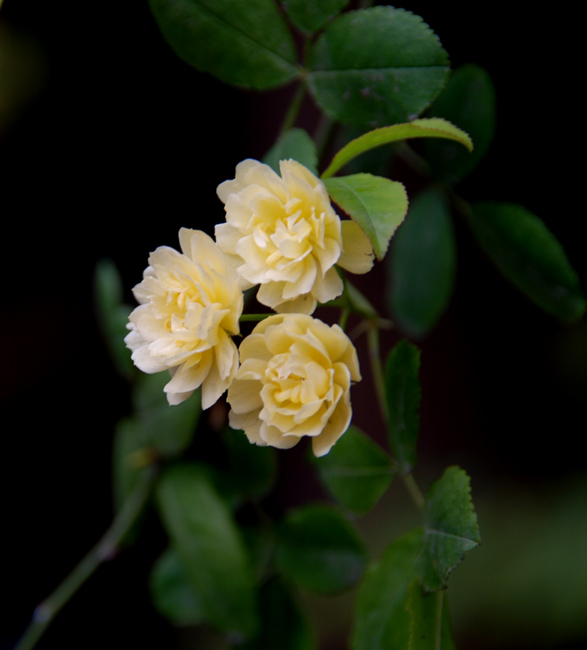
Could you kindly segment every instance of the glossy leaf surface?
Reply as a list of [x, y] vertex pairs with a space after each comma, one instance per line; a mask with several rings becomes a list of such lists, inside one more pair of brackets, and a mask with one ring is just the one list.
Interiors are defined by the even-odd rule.
[[473, 144], [469, 135], [448, 121], [440, 118], [424, 118], [411, 121], [413, 122], [383, 127], [370, 131], [352, 140], [338, 151], [329, 165], [322, 175], [323, 180], [333, 175], [347, 163], [366, 152], [381, 146], [398, 142], [403, 140], [415, 138], [439, 138], [453, 141], [465, 147], [469, 152], [473, 150]]
[[388, 264], [390, 293], [389, 302], [394, 319], [406, 333], [419, 338], [424, 337], [437, 323], [445, 311], [453, 292], [456, 270], [456, 244], [453, 225], [443, 194], [439, 190], [429, 189], [420, 194], [411, 202], [407, 216], [393, 240]]
[[308, 80], [309, 88], [320, 107], [332, 118], [346, 124], [371, 128], [407, 121], [415, 118], [434, 100], [445, 84], [449, 68], [448, 57], [437, 37], [421, 18], [407, 11], [390, 7], [375, 7], [343, 14], [334, 19], [316, 43], [310, 59]]
[[401, 183], [377, 176], [366, 174], [357, 174], [327, 179], [325, 184], [329, 193], [333, 199], [352, 219], [356, 221], [372, 242], [375, 254], [380, 261], [385, 256], [390, 240], [394, 233], [405, 217], [408, 207], [408, 200], [405, 188]]
[[234, 2], [230, 0], [150, 0], [149, 4], [164, 37], [179, 57], [189, 64], [201, 71], [207, 72], [227, 83], [261, 90], [283, 85], [297, 76], [296, 53], [292, 37], [285, 21], [273, 0], [248, 0], [244, 2]]
[[349, 0], [320, 0], [320, 3], [315, 0], [288, 0], [284, 5], [289, 17], [294, 25], [304, 32], [311, 33], [321, 30], [329, 20], [340, 12], [349, 2]]
[[461, 469], [454, 466], [448, 468], [440, 479], [433, 484], [426, 498], [426, 518], [424, 548], [422, 559], [422, 579], [424, 587], [429, 590], [436, 590], [443, 587], [451, 571], [462, 562], [465, 554], [480, 543], [480, 538], [476, 515], [471, 501], [469, 476]]

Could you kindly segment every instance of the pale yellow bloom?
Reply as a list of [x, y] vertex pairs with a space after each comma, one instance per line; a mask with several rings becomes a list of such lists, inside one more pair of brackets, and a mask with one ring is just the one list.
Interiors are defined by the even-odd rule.
[[241, 365], [228, 391], [227, 399], [230, 404], [229, 423], [232, 428], [243, 429], [250, 442], [264, 446], [268, 445], [283, 449], [293, 447], [304, 436], [311, 436], [315, 456], [324, 456], [348, 428], [352, 414], [349, 391], [352, 382], [361, 380], [356, 350], [350, 340], [338, 325], [329, 326], [317, 319], [302, 314], [283, 314], [272, 316], [260, 322], [249, 336], [242, 341], [240, 348]]
[[312, 314], [318, 302], [326, 302], [339, 296], [343, 290], [343, 285], [334, 265], [355, 273], [366, 273], [371, 269], [373, 262], [373, 250], [369, 239], [355, 222], [347, 220], [342, 222], [334, 210], [323, 182], [302, 165], [293, 160], [280, 161], [281, 177], [269, 167], [255, 160], [248, 159], [237, 165], [235, 179], [222, 183], [217, 190], [218, 197], [225, 203], [226, 223], [215, 226], [215, 236], [220, 248], [232, 257], [233, 267], [238, 274], [241, 288], [246, 289], [259, 284], [258, 301], [279, 312]]
[[214, 404], [230, 384], [238, 369], [238, 352], [230, 335], [239, 334], [239, 320], [243, 306], [243, 295], [233, 279], [228, 277], [226, 257], [211, 238], [203, 232], [181, 228], [179, 237], [182, 253], [168, 247], [159, 247], [149, 256], [149, 267], [145, 270], [143, 281], [132, 290], [140, 305], [131, 313], [128, 327], [131, 331], [124, 340], [131, 350], [134, 363], [144, 372], [151, 373], [169, 370], [173, 378], [164, 388], [170, 405], [179, 404], [190, 396], [196, 388], [202, 386], [202, 405], [204, 409]]

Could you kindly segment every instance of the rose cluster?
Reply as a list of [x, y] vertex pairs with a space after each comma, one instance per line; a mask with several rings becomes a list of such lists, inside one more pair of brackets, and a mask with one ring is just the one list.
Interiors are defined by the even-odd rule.
[[[356, 350], [339, 325], [330, 326], [311, 316], [317, 305], [341, 296], [344, 287], [336, 267], [356, 273], [367, 273], [373, 264], [373, 249], [368, 238], [354, 221], [342, 221], [334, 210], [322, 181], [295, 160], [280, 161], [280, 175], [256, 160], [246, 160], [237, 165], [235, 179], [222, 183], [216, 192], [225, 205], [226, 222], [215, 227], [216, 243], [204, 232], [182, 228], [179, 234], [181, 253], [168, 247], [160, 247], [151, 254], [142, 282], [132, 290], [140, 305], [131, 313], [126, 340], [136, 366], [148, 374], [169, 369], [171, 379], [164, 389], [170, 404], [180, 403], [202, 386], [202, 408], [209, 408], [228, 388], [229, 420], [231, 427], [243, 430], [252, 443], [290, 449], [304, 436], [311, 437], [315, 456], [325, 455], [348, 427], [351, 419], [350, 382], [361, 380]], [[243, 290], [258, 285], [257, 300], [278, 313], [261, 321], [237, 349], [232, 337], [238, 334], [243, 305]]]

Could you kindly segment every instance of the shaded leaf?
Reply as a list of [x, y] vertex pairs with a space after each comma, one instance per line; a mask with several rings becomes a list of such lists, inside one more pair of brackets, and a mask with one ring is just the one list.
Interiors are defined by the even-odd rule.
[[173, 545], [199, 599], [205, 620], [213, 626], [236, 637], [249, 637], [257, 627], [255, 594], [251, 569], [241, 537], [229, 510], [214, 489], [205, 472], [195, 465], [175, 465], [162, 474], [156, 487], [157, 503], [161, 518]]
[[349, 0], [320, 0], [320, 3], [313, 0], [287, 0], [283, 4], [293, 24], [301, 30], [308, 33], [312, 33], [321, 29], [329, 20], [340, 12], [349, 2]]
[[473, 204], [469, 222], [479, 243], [507, 279], [545, 311], [568, 323], [578, 320], [585, 312], [586, 302], [577, 277], [568, 260], [561, 245], [540, 219], [520, 205], [494, 202]]
[[356, 221], [372, 242], [375, 254], [380, 261], [385, 256], [390, 240], [394, 233], [405, 217], [408, 207], [408, 198], [404, 187], [401, 183], [377, 176], [366, 174], [356, 174], [347, 176], [326, 179], [325, 184], [330, 195], [339, 206]]
[[229, 468], [224, 479], [225, 489], [230, 493], [236, 494], [239, 499], [254, 499], [262, 497], [270, 490], [274, 482], [276, 473], [276, 462], [275, 449], [251, 444], [243, 431], [227, 428], [223, 437], [228, 452]]
[[325, 506], [313, 505], [298, 509], [290, 513], [280, 527], [276, 559], [279, 569], [289, 578], [303, 588], [322, 593], [334, 593], [352, 587], [362, 576], [366, 559], [365, 549], [362, 542], [351, 524], [335, 510]]
[[95, 307], [99, 323], [107, 346], [117, 371], [121, 376], [128, 380], [132, 377], [133, 367], [130, 350], [125, 346], [124, 339], [128, 332], [126, 328], [132, 308], [123, 303], [123, 296], [122, 283], [116, 267], [112, 261], [104, 259], [97, 263], [94, 273], [94, 287]]
[[414, 530], [396, 540], [388, 547], [381, 559], [369, 568], [359, 589], [356, 606], [355, 625], [351, 645], [352, 650], [392, 650], [408, 647], [411, 631], [411, 617], [407, 609], [410, 584], [419, 577], [420, 557], [422, 550], [422, 531]]
[[311, 650], [315, 647], [311, 629], [301, 610], [283, 583], [274, 577], [265, 584], [260, 593], [260, 611], [263, 624], [257, 637], [239, 647], [243, 650]]
[[351, 426], [326, 456], [313, 459], [322, 480], [332, 495], [346, 508], [358, 513], [364, 513], [373, 508], [390, 484], [394, 474], [389, 456], [374, 442], [356, 427]]
[[401, 9], [389, 7], [375, 7], [344, 14], [335, 18], [317, 42], [311, 54], [308, 79], [309, 88], [318, 104], [330, 117], [343, 123], [371, 128], [412, 120], [433, 101], [445, 84], [449, 69], [448, 57], [437, 37], [421, 18]]
[[169, 382], [169, 375], [165, 372], [150, 374], [142, 373], [133, 390], [133, 405], [143, 433], [145, 447], [151, 447], [157, 451], [159, 455], [167, 458], [179, 456], [190, 444], [202, 411], [201, 407], [200, 390], [198, 389], [192, 397], [179, 405], [169, 406], [163, 387]]
[[445, 590], [431, 593], [424, 593], [418, 581], [414, 581], [409, 588], [409, 597], [407, 607], [411, 617], [411, 632], [408, 650], [456, 650], [452, 638], [448, 613], [448, 604]]
[[273, 0], [249, 0], [245, 3], [228, 0], [149, 0], [149, 4], [164, 37], [177, 55], [187, 63], [201, 71], [208, 72], [226, 83], [262, 90], [282, 85], [298, 76], [295, 45], [286, 23]]
[[451, 571], [463, 561], [465, 553], [480, 544], [480, 538], [477, 519], [470, 496], [470, 479], [461, 468], [454, 466], [448, 468], [440, 479], [433, 484], [426, 498], [426, 518], [424, 548], [422, 558], [422, 583], [427, 590], [436, 590], [443, 587]]
[[113, 444], [113, 492], [115, 508], [117, 511], [122, 505], [139, 480], [141, 472], [153, 461], [151, 451], [146, 447], [144, 433], [136, 418], [127, 418], [119, 421], [116, 426]]
[[352, 140], [338, 151], [327, 168], [322, 175], [323, 179], [331, 177], [347, 163], [366, 152], [381, 146], [413, 138], [439, 138], [451, 140], [461, 144], [470, 152], [473, 150], [473, 144], [469, 135], [448, 121], [440, 118], [423, 118], [414, 120], [412, 122], [384, 127], [370, 131]]
[[434, 327], [446, 309], [453, 292], [456, 269], [456, 244], [452, 221], [443, 194], [434, 188], [420, 194], [411, 202], [407, 217], [394, 238], [388, 263], [390, 294], [388, 298], [394, 318], [403, 330], [415, 337], [423, 337]]
[[263, 162], [271, 166], [276, 173], [280, 174], [279, 160], [284, 160], [293, 159], [305, 166], [313, 173], [317, 175], [317, 171], [318, 157], [315, 143], [305, 130], [300, 128], [293, 128], [281, 136], [265, 156]]
[[420, 352], [418, 348], [406, 340], [402, 340], [392, 350], [387, 360], [385, 378], [385, 385], [388, 408], [390, 446], [399, 464], [401, 471], [405, 474], [409, 473], [416, 462], [416, 448], [420, 425], [420, 412], [421, 391], [419, 379], [420, 357]]
[[453, 72], [445, 88], [431, 107], [429, 114], [437, 117], [444, 118], [458, 125], [468, 133], [476, 145], [472, 153], [468, 153], [454, 143], [436, 140], [426, 141], [426, 153], [434, 174], [438, 179], [452, 183], [459, 181], [474, 169], [485, 155], [493, 139], [495, 127], [495, 91], [489, 74], [482, 68], [476, 65], [470, 64], [461, 67]]
[[201, 624], [204, 620], [202, 607], [197, 594], [181, 561], [173, 548], [169, 547], [157, 560], [151, 572], [149, 586], [153, 602], [157, 610], [172, 623], [181, 626]]

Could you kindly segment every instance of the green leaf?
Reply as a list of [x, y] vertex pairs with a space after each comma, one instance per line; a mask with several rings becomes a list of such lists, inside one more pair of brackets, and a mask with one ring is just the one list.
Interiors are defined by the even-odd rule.
[[249, 0], [245, 2], [235, 2], [231, 0], [149, 0], [149, 4], [164, 37], [179, 57], [198, 70], [210, 73], [226, 83], [262, 90], [282, 85], [294, 79], [298, 74], [295, 45], [284, 19], [273, 0]]
[[94, 287], [95, 307], [99, 323], [109, 351], [117, 371], [125, 379], [130, 380], [133, 372], [133, 366], [129, 350], [124, 343], [124, 339], [128, 332], [126, 328], [129, 316], [132, 310], [130, 306], [123, 304], [123, 298], [122, 283], [118, 272], [114, 263], [109, 260], [103, 259], [96, 266], [94, 274]]
[[281, 160], [293, 159], [300, 163], [309, 169], [312, 173], [317, 174], [318, 157], [315, 143], [305, 130], [300, 128], [293, 128], [280, 137], [263, 159], [264, 163], [270, 165], [279, 175], [280, 171], [279, 162]]
[[437, 37], [421, 18], [401, 9], [389, 7], [376, 7], [343, 14], [335, 18], [317, 42], [311, 54], [308, 79], [309, 88], [319, 106], [332, 118], [343, 123], [372, 128], [411, 120], [424, 110], [434, 100], [445, 84], [449, 69], [448, 57]]
[[351, 524], [335, 510], [327, 506], [312, 505], [291, 512], [280, 527], [276, 559], [279, 569], [289, 578], [303, 588], [322, 593], [335, 593], [351, 587], [361, 578], [366, 560], [363, 544]]
[[456, 244], [452, 221], [443, 194], [435, 189], [429, 189], [418, 195], [410, 205], [407, 217], [395, 236], [388, 262], [390, 296], [387, 301], [398, 325], [410, 335], [419, 338], [423, 337], [435, 326], [447, 307], [453, 292], [456, 269]]
[[289, 17], [294, 25], [299, 29], [308, 33], [312, 33], [319, 30], [332, 18], [339, 13], [349, 2], [349, 0], [320, 0], [320, 3], [315, 0], [288, 0], [283, 3]]
[[179, 557], [173, 548], [169, 547], [157, 560], [150, 575], [150, 590], [153, 602], [157, 610], [173, 624], [181, 626], [201, 624], [204, 620], [204, 616], [199, 598]]
[[413, 138], [438, 138], [451, 140], [464, 146], [470, 153], [473, 149], [473, 143], [469, 135], [446, 120], [438, 118], [421, 118], [411, 122], [384, 127], [370, 131], [352, 140], [338, 151], [327, 168], [322, 175], [323, 179], [331, 177], [345, 165], [358, 156], [368, 151], [381, 146]]
[[262, 589], [260, 595], [260, 608], [263, 625], [258, 636], [238, 648], [242, 650], [311, 650], [315, 647], [311, 629], [301, 610], [286, 587], [277, 579], [273, 577]]
[[576, 322], [585, 312], [586, 302], [577, 277], [568, 260], [561, 245], [540, 219], [520, 205], [507, 203], [487, 202], [473, 204], [470, 223], [478, 242], [506, 278], [545, 311], [565, 322]]
[[407, 609], [410, 584], [418, 578], [422, 548], [422, 531], [414, 530], [394, 541], [388, 548], [380, 560], [369, 568], [359, 589], [357, 598], [354, 630], [351, 645], [352, 650], [391, 650], [408, 648], [411, 631], [411, 617]]
[[225, 503], [221, 500], [203, 470], [194, 465], [177, 465], [165, 471], [161, 476], [156, 487], [156, 499], [161, 518], [172, 543], [197, 595], [206, 621], [223, 632], [239, 637], [248, 637], [255, 632], [257, 626], [255, 594], [251, 569], [239, 531]]
[[394, 233], [405, 217], [408, 207], [408, 198], [404, 187], [401, 183], [368, 174], [357, 174], [348, 176], [326, 179], [325, 184], [330, 195], [339, 206], [357, 222], [372, 242], [375, 254], [380, 261], [385, 256], [390, 240]]
[[169, 406], [163, 387], [169, 382], [169, 376], [167, 372], [152, 374], [141, 374], [133, 393], [133, 403], [143, 434], [145, 447], [152, 447], [163, 457], [170, 458], [179, 456], [190, 444], [202, 411], [199, 389], [191, 398], [176, 406]]
[[389, 456], [374, 442], [356, 427], [351, 426], [326, 456], [313, 459], [322, 480], [330, 492], [345, 508], [361, 514], [371, 510], [389, 486], [394, 474]]
[[495, 91], [489, 74], [481, 67], [471, 64], [460, 67], [454, 71], [445, 88], [430, 109], [429, 114], [457, 124], [469, 134], [475, 144], [475, 148], [471, 155], [453, 142], [431, 140], [426, 142], [426, 153], [434, 174], [438, 179], [451, 183], [460, 181], [477, 166], [486, 153], [493, 139], [495, 127]]
[[385, 384], [388, 407], [389, 423], [389, 438], [391, 448], [398, 461], [401, 471], [405, 474], [409, 473], [416, 462], [416, 448], [420, 425], [419, 412], [420, 408], [421, 392], [419, 380], [420, 352], [417, 347], [406, 340], [402, 340], [392, 350], [387, 360], [385, 378]]
[[456, 650], [452, 638], [448, 613], [448, 605], [445, 591], [439, 591], [431, 593], [424, 593], [418, 581], [414, 581], [409, 588], [409, 596], [407, 608], [411, 616], [411, 632], [408, 650]]
[[225, 489], [230, 493], [238, 495], [239, 499], [257, 499], [265, 495], [271, 488], [274, 482], [276, 474], [276, 463], [275, 448], [258, 446], [250, 443], [243, 431], [228, 428], [224, 433], [224, 440], [228, 453], [229, 467], [224, 480]]
[[151, 450], [146, 446], [144, 432], [136, 418], [127, 418], [119, 421], [116, 426], [113, 445], [113, 491], [115, 510], [121, 508], [126, 499], [137, 483], [141, 473], [153, 460]]
[[477, 519], [470, 496], [470, 479], [461, 468], [454, 466], [448, 468], [440, 479], [433, 484], [426, 498], [426, 518], [424, 548], [422, 558], [422, 579], [424, 587], [431, 591], [443, 588], [450, 572], [463, 561], [465, 553], [476, 547], [480, 542], [480, 538]]

